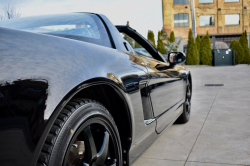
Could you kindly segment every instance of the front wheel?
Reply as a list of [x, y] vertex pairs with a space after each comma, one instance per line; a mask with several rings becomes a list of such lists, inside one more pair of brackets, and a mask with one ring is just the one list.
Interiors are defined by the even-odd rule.
[[122, 155], [121, 144], [119, 136], [118, 130], [112, 117], [106, 109], [100, 104], [92, 100], [80, 99], [72, 99], [65, 107], [58, 117], [51, 129], [42, 149], [37, 165], [50, 166], [122, 166]]
[[186, 89], [186, 93], [185, 102], [183, 104], [183, 112], [180, 116], [176, 121], [176, 123], [184, 123], [188, 122], [190, 118], [191, 108], [191, 94], [192, 96], [191, 85], [189, 79], [187, 79]]

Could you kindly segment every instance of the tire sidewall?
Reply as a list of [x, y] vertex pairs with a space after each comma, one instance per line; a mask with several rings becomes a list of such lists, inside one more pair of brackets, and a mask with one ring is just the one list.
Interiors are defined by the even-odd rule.
[[122, 159], [121, 148], [121, 144], [118, 131], [112, 117], [104, 107], [96, 103], [87, 103], [77, 108], [67, 120], [61, 129], [61, 130], [57, 138], [52, 151], [49, 162], [48, 166], [62, 166], [63, 164], [64, 158], [67, 151], [69, 145], [76, 132], [78, 131], [77, 129], [90, 119], [98, 117], [99, 118], [110, 127], [111, 133], [116, 140], [118, 149], [118, 154], [120, 158], [120, 164], [121, 166]]
[[[190, 100], [190, 104], [189, 102], [190, 106], [190, 111], [188, 116], [186, 112], [187, 112], [187, 106], [186, 102], [187, 98], [186, 95], [187, 97], [187, 87], [188, 81], [190, 85], [190, 81], [188, 80], [187, 79], [186, 87], [185, 96], [185, 100], [183, 106], [183, 115], [182, 113], [183, 118], [183, 122], [186, 123], [188, 121], [189, 121], [191, 113], [191, 98]], [[192, 93], [191, 94], [192, 96]]]
[[[183, 105], [183, 119], [185, 122], [189, 121], [190, 116], [191, 112], [191, 108], [189, 114], [188, 116], [186, 112], [188, 111], [186, 110], [187, 108], [186, 109], [187, 106], [185, 102]], [[191, 103], [190, 102], [190, 104], [191, 104]], [[190, 107], [191, 107], [191, 106], [190, 105]]]

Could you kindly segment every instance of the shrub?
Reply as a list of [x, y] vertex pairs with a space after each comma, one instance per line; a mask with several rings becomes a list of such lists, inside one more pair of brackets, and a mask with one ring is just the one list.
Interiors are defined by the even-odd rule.
[[213, 57], [212, 54], [212, 50], [210, 41], [208, 31], [205, 37], [204, 35], [201, 40], [200, 47], [199, 53], [200, 52], [201, 63], [205, 65], [212, 65], [212, 61]]
[[189, 34], [188, 46], [187, 59], [186, 64], [189, 65], [199, 65], [199, 55], [196, 45], [194, 41], [194, 39], [192, 35], [192, 31], [190, 29]]
[[158, 51], [163, 54], [166, 54], [166, 50], [164, 44], [162, 40], [162, 37], [163, 31], [159, 31], [158, 33], [157, 48]]
[[168, 40], [170, 43], [174, 43], [175, 42], [175, 38], [173, 30], [172, 32], [171, 30], [170, 37]]
[[250, 62], [250, 56], [247, 56], [244, 60], [246, 64], [248, 64], [249, 66]]
[[240, 45], [241, 45], [244, 50], [244, 55], [245, 53], [244, 60], [241, 62], [244, 63], [250, 64], [250, 56], [247, 37], [247, 33], [245, 30], [242, 34], [242, 35], [239, 40]]
[[200, 46], [201, 40], [199, 35], [198, 34], [195, 40], [195, 41], [197, 48], [199, 56], [199, 60], [200, 58]]
[[153, 31], [149, 30], [147, 36], [147, 38], [151, 43], [155, 48], [155, 40]]
[[160, 31], [161, 37], [162, 40], [166, 51], [166, 54], [171, 53], [169, 52], [177, 51], [177, 49], [182, 39], [181, 39], [177, 42], [175, 43], [174, 41], [173, 43], [169, 42], [169, 38], [167, 33], [166, 30], [167, 29], [164, 29]]
[[189, 42], [191, 42], [191, 38], [193, 38], [191, 28], [189, 31], [188, 39], [187, 50], [187, 54], [188, 54], [191, 43]]
[[238, 64], [242, 63], [244, 59], [244, 50], [239, 42], [240, 41], [234, 40], [233, 40], [230, 45], [230, 49], [231, 48], [235, 50], [235, 63]]

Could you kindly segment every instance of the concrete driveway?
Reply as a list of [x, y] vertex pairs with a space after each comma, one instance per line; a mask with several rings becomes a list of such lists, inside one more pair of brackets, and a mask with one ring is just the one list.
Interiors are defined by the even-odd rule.
[[[250, 66], [246, 65], [238, 65], [236, 66], [221, 67], [199, 66], [185, 66], [192, 72], [193, 86], [192, 106], [191, 113], [191, 119], [187, 124], [181, 125], [175, 124], [163, 133], [157, 141], [137, 160], [133, 166], [218, 166], [229, 166], [250, 165]], [[218, 87], [208, 87], [203, 85], [205, 84], [224, 84], [224, 86]]]

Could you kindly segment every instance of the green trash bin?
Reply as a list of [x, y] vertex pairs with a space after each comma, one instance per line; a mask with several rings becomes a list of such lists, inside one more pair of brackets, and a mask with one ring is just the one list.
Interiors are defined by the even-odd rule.
[[230, 66], [235, 65], [235, 51], [232, 49], [213, 49], [213, 66]]

